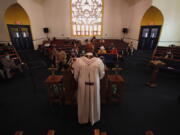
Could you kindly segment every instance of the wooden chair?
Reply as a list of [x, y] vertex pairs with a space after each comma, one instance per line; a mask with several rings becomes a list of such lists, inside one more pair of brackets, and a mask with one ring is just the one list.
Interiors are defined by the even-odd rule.
[[59, 102], [63, 103], [64, 101], [64, 93], [62, 81], [63, 77], [62, 75], [50, 75], [45, 81], [45, 82], [48, 86], [48, 94], [49, 102], [51, 103], [55, 102]]
[[159, 68], [166, 65], [165, 64], [165, 63], [159, 60], [151, 60], [149, 64], [152, 68], [152, 72], [151, 77], [149, 82], [147, 82], [147, 85], [150, 87], [156, 87], [157, 86], [156, 82], [158, 71], [159, 73]]
[[23, 131], [16, 131], [14, 135], [23, 135]]
[[94, 135], [100, 135], [100, 129], [94, 129]]
[[154, 135], [154, 133], [150, 130], [149, 130], [145, 132], [145, 135]]
[[55, 135], [55, 130], [49, 130], [47, 133], [47, 135]]
[[94, 135], [107, 135], [107, 132], [103, 132], [105, 131], [101, 132], [100, 129], [94, 129]]

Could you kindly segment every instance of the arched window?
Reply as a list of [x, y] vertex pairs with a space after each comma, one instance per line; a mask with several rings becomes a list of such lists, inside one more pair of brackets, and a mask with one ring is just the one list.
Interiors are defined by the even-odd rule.
[[71, 11], [72, 31], [72, 35], [75, 36], [98, 36], [102, 35], [102, 29], [103, 11], [103, 0], [71, 0], [71, 7], [72, 13]]

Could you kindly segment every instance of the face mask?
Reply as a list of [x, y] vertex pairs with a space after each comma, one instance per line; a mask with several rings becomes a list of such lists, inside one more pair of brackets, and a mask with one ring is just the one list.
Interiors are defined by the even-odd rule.
[[6, 55], [6, 59], [8, 59], [9, 61], [10, 57], [9, 55], [8, 55]]

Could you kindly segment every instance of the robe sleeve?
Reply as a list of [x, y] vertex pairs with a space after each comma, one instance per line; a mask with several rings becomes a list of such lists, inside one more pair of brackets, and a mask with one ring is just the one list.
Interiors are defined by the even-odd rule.
[[99, 60], [99, 75], [101, 80], [104, 76], [105, 74], [105, 67], [102, 61], [103, 60]]
[[76, 61], [73, 62], [72, 66], [75, 80], [78, 81], [79, 73], [80, 69], [79, 64], [79, 60], [77, 58]]

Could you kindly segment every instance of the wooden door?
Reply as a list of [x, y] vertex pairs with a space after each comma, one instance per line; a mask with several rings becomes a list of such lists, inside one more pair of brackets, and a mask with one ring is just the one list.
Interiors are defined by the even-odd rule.
[[33, 45], [32, 36], [31, 32], [30, 27], [29, 25], [8, 25], [8, 28], [11, 40], [12, 43], [17, 50], [30, 50], [34, 49]]
[[138, 50], [154, 50], [154, 49], [157, 45], [159, 38], [160, 34], [161, 26], [142, 26], [141, 29], [139, 39]]

